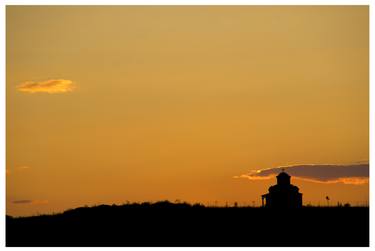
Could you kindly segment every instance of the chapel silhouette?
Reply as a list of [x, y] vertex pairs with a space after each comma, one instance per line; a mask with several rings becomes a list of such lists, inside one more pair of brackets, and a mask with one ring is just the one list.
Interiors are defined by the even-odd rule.
[[262, 195], [262, 206], [269, 208], [298, 208], [302, 207], [302, 193], [299, 193], [299, 188], [291, 184], [290, 181], [291, 176], [286, 173], [287, 172], [282, 171], [281, 173], [277, 175], [277, 184], [269, 187], [269, 193]]

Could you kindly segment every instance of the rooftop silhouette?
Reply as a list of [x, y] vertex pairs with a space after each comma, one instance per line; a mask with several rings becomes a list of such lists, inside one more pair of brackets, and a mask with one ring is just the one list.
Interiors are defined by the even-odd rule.
[[290, 183], [291, 176], [283, 171], [276, 176], [277, 180], [277, 184], [270, 187], [269, 189], [269, 193], [262, 195], [262, 206], [270, 208], [302, 208], [302, 193], [299, 193], [299, 187], [295, 186]]

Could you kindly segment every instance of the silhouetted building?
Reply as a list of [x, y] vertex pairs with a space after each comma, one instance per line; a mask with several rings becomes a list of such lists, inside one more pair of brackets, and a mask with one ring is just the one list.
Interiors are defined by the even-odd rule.
[[302, 207], [302, 193], [299, 193], [299, 188], [296, 186], [290, 184], [290, 180], [291, 176], [289, 176], [286, 172], [282, 171], [277, 177], [277, 184], [270, 187], [269, 189], [269, 193], [262, 195], [262, 206], [273, 208], [298, 208]]

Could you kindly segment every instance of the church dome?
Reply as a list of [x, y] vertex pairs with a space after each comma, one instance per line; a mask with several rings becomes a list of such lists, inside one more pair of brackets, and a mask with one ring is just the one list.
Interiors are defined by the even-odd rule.
[[284, 178], [290, 178], [290, 174], [289, 176], [286, 172], [283, 171], [277, 175], [277, 177]]
[[285, 172], [283, 170], [281, 173], [277, 175], [277, 184], [282, 185], [290, 185], [290, 178], [292, 177]]

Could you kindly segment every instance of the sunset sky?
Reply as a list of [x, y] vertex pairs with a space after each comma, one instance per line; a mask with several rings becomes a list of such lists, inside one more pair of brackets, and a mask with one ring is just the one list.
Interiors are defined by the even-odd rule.
[[12, 215], [29, 215], [54, 212], [85, 205], [166, 200], [177, 200], [210, 204], [218, 203], [261, 204], [261, 197], [275, 181], [274, 175], [283, 167], [292, 175], [292, 183], [299, 187], [305, 204], [326, 205], [325, 196], [331, 197], [330, 204], [349, 203], [355, 205], [368, 203], [369, 115], [369, 11], [368, 6], [324, 7], [270, 7], [252, 6], [190, 7], [146, 6], [79, 7], [7, 6], [6, 11], [6, 182], [6, 213]]

